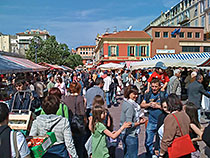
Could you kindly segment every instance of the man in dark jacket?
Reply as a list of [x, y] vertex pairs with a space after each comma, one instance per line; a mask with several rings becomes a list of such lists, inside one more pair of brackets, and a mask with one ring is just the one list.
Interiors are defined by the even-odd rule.
[[196, 81], [193, 82], [188, 85], [188, 101], [194, 103], [198, 109], [199, 121], [200, 119], [201, 113], [200, 108], [201, 110], [201, 103], [202, 95], [204, 95], [208, 97], [210, 97], [210, 94], [206, 92], [202, 84], [201, 84], [203, 80], [203, 76], [200, 74], [199, 73], [196, 77]]
[[[17, 154], [19, 154], [19, 157], [30, 158], [30, 151], [27, 145], [27, 143], [24, 136], [23, 136], [21, 132], [18, 132], [16, 133], [13, 131], [11, 129], [8, 125], [9, 110], [6, 104], [4, 103], [0, 103], [0, 150], [1, 158], [11, 158], [18, 157]], [[14, 141], [15, 139], [16, 141], [16, 142]]]

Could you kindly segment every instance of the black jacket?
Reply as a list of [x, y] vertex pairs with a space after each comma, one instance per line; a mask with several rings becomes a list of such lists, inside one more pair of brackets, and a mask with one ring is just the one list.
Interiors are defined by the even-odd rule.
[[11, 156], [11, 151], [10, 134], [11, 130], [9, 126], [5, 125], [1, 126], [0, 127], [0, 152], [1, 156], [0, 157], [3, 158], [10, 158]]

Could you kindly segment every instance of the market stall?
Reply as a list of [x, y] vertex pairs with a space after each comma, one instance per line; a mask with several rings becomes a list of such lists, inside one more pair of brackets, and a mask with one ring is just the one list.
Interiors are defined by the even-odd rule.
[[0, 55], [0, 74], [13, 73], [23, 72], [27, 72], [42, 71], [47, 70], [47, 68], [34, 63], [31, 61], [27, 59], [12, 57], [8, 56], [4, 56]]
[[50, 64], [43, 62], [39, 63], [39, 65], [43, 66], [48, 67], [48, 69], [53, 70], [63, 70], [65, 69], [60, 66], [51, 64]]
[[112, 63], [106, 63], [108, 64], [104, 64], [97, 67], [98, 68], [100, 68], [102, 70], [113, 70], [122, 69], [124, 66], [120, 64]]
[[165, 58], [163, 59], [150, 60], [138, 62], [132, 63], [130, 65], [130, 69], [134, 70], [144, 68], [151, 68], [155, 67], [155, 64], [160, 61], [161, 61], [168, 67], [198, 67], [196, 66], [203, 62], [203, 59], [186, 60], [174, 59], [167, 59]]

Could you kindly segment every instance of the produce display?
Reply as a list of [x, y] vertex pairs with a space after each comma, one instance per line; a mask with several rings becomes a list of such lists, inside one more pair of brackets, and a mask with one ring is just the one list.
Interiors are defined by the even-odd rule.
[[45, 136], [37, 136], [31, 137], [33, 136], [26, 137], [26, 141], [28, 142], [28, 146], [30, 149], [33, 157], [36, 158], [41, 158], [53, 144], [57, 141], [55, 136], [54, 132], [47, 132]]
[[44, 140], [44, 138], [42, 137], [36, 137], [38, 138], [33, 138], [29, 140], [28, 145], [29, 148], [37, 146], [42, 144]]

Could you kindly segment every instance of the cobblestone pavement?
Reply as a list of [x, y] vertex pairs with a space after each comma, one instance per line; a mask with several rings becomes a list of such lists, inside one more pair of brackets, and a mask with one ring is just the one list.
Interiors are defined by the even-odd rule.
[[[119, 129], [120, 118], [121, 110], [122, 97], [118, 97], [118, 106], [113, 106], [110, 108], [109, 109], [111, 116], [113, 117], [114, 125], [115, 130]], [[138, 152], [139, 154], [139, 158], [146, 158], [145, 155], [145, 151], [146, 151], [144, 146], [145, 136], [145, 126], [143, 125], [141, 125], [141, 133], [139, 135], [139, 148]], [[201, 158], [210, 158], [210, 149], [208, 147], [207, 148], [203, 142], [199, 142], [201, 153], [202, 153]], [[116, 150], [116, 158], [123, 158], [123, 155], [122, 144], [120, 141], [119, 145]], [[206, 126], [207, 124], [207, 120], [202, 119], [201, 122], [203, 122], [203, 125]], [[209, 120], [208, 121], [209, 123]]]

